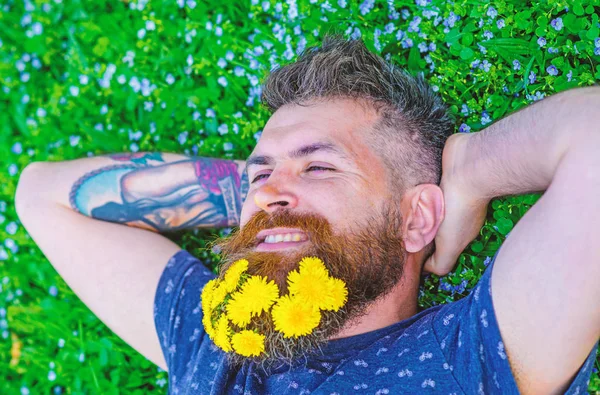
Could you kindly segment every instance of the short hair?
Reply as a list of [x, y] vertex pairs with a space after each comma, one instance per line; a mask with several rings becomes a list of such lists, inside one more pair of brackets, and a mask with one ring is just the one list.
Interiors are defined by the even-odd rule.
[[273, 112], [287, 104], [302, 105], [316, 99], [352, 98], [371, 105], [380, 116], [365, 136], [365, 141], [381, 158], [388, 171], [388, 182], [393, 192], [398, 193], [398, 201], [408, 189], [423, 183], [440, 184], [443, 148], [447, 139], [453, 132], [454, 121], [442, 100], [427, 83], [421, 75], [414, 76], [371, 52], [361, 39], [346, 39], [336, 34], [325, 36], [321, 46], [308, 47], [293, 63], [273, 69], [264, 81], [261, 94], [261, 103]]
[[420, 75], [415, 77], [368, 50], [361, 39], [352, 40], [336, 35], [325, 36], [321, 47], [315, 46], [305, 49], [295, 62], [273, 70], [264, 81], [260, 101], [272, 112], [287, 104], [303, 104], [315, 99], [352, 98], [365, 100], [373, 106], [380, 116], [367, 140], [390, 170], [391, 185], [402, 191], [422, 183], [433, 183], [439, 185], [441, 178], [441, 163], [443, 148], [448, 137], [452, 134], [454, 122], [441, 99]]

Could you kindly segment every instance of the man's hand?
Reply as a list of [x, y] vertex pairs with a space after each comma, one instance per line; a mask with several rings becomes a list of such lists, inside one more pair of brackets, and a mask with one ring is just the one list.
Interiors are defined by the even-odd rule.
[[467, 139], [472, 136], [468, 134], [457, 133], [449, 137], [444, 148], [442, 162], [442, 174], [440, 186], [444, 194], [445, 208], [445, 215], [435, 237], [435, 251], [432, 256], [427, 259], [424, 266], [424, 270], [440, 276], [448, 274], [454, 267], [460, 254], [469, 243], [476, 238], [485, 221], [489, 199], [477, 195], [476, 191], [468, 190], [465, 183], [460, 181], [459, 164], [462, 150], [466, 148]]

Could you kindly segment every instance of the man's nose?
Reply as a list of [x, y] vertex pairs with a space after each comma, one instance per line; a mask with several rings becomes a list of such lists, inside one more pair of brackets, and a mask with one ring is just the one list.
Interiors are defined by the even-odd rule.
[[296, 195], [287, 188], [285, 184], [281, 182], [275, 182], [270, 177], [255, 193], [254, 197], [255, 203], [258, 207], [266, 212], [271, 213], [281, 208], [293, 209], [297, 207], [298, 203], [298, 199]]

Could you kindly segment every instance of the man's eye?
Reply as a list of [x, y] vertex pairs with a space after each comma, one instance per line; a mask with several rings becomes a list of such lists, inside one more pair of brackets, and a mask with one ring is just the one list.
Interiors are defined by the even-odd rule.
[[334, 171], [334, 169], [324, 167], [320, 166], [312, 166], [306, 169], [308, 170], [305, 171], [314, 171], [312, 170], [321, 171]]
[[269, 174], [260, 174], [258, 175], [253, 179], [251, 183], [254, 183], [261, 179], [263, 178], [261, 177], [265, 177], [265, 178], [269, 176]]

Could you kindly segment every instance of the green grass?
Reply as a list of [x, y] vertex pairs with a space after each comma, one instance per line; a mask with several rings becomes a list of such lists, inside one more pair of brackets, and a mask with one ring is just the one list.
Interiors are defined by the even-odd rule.
[[[457, 1], [453, 6], [437, 0], [425, 5], [396, 1], [393, 13], [386, 2], [377, 0], [370, 10], [367, 3], [331, 0], [329, 7], [321, 1], [297, 1], [297, 11], [287, 3], [264, 2], [239, 1], [215, 2], [187, 1], [183, 8], [173, 2], [109, 1], [34, 1], [4, 2], [0, 12], [0, 359], [0, 394], [71, 394], [164, 393], [167, 375], [118, 338], [84, 306], [53, 269], [19, 223], [12, 202], [20, 171], [31, 161], [71, 159], [110, 152], [145, 151], [176, 152], [230, 158], [245, 158], [255, 143], [255, 137], [269, 117], [258, 105], [258, 84], [274, 64], [283, 64], [293, 59], [299, 49], [319, 43], [325, 32], [360, 33], [369, 47], [414, 73], [421, 71], [451, 107], [461, 131], [476, 131], [537, 99], [574, 87], [592, 85], [600, 78], [599, 2], [536, 2], [494, 0], [492, 7], [478, 1]], [[419, 301], [422, 308], [458, 299], [470, 291], [509, 231], [540, 195], [525, 195], [494, 200], [481, 233], [461, 255], [457, 269], [441, 280], [434, 275], [425, 279]], [[202, 248], [209, 232], [186, 232], [169, 237], [196, 254], [215, 259]], [[599, 360], [588, 390], [600, 391]]]

